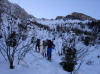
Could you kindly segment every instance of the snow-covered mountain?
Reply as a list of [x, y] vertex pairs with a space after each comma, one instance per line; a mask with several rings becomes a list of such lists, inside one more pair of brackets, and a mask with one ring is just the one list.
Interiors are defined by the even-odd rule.
[[[62, 65], [61, 67], [59, 63], [63, 60], [60, 58], [64, 57], [64, 55], [63, 50], [65, 46], [71, 47], [69, 46], [72, 45], [77, 49], [77, 64], [75, 67], [75, 69], [74, 74], [78, 72], [80, 74], [98, 74], [100, 73], [99, 69], [100, 69], [99, 65], [100, 65], [100, 41], [100, 21], [97, 20], [91, 17], [81, 13], [75, 12], [69, 15], [65, 16], [60, 16], [55, 19], [40, 19], [32, 16], [27, 13], [26, 11], [16, 4], [11, 3], [7, 0], [0, 0], [0, 67], [1, 65], [0, 70], [3, 74], [13, 74], [11, 73], [18, 74], [34, 74], [32, 73], [39, 74], [57, 74], [65, 74], [69, 72], [63, 70]], [[38, 53], [34, 52], [35, 48], [35, 42], [38, 37], [41, 41], [41, 45], [42, 43], [42, 41], [45, 40], [49, 39], [53, 41], [55, 45], [55, 50], [53, 50], [52, 55], [52, 60], [50, 63], [45, 57], [44, 59], [40, 53]], [[17, 43], [16, 47], [12, 47], [8, 48], [7, 44], [10, 45], [7, 42], [9, 38], [10, 34], [14, 33], [12, 32], [15, 32], [17, 36], [16, 38], [18, 43]], [[7, 55], [11, 56], [10, 60], [14, 60], [14, 64], [15, 68], [12, 72], [8, 67], [9, 63], [9, 59], [7, 56]], [[8, 49], [10, 49], [10, 53], [8, 52], [9, 54], [6, 53]], [[41, 54], [42, 52], [42, 45], [41, 47]], [[62, 54], [63, 54], [62, 56], [58, 56]], [[14, 56], [14, 59], [11, 58]], [[46, 67], [46, 72], [45, 70]], [[95, 66], [95, 70], [94, 68]]]
[[26, 18], [34, 17], [30, 15], [25, 11], [25, 10], [18, 5], [16, 4], [11, 3], [7, 0], [0, 0], [0, 12], [3, 12], [9, 15], [11, 15], [17, 18], [28, 19]]

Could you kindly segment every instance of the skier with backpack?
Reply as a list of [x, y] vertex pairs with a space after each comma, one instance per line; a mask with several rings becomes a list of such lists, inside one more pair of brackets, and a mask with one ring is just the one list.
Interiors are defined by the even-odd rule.
[[37, 39], [36, 43], [36, 47], [35, 48], [36, 52], [40, 52], [40, 39]]
[[55, 46], [51, 40], [48, 40], [45, 46], [47, 46], [47, 59], [51, 61], [52, 51], [52, 50]]
[[46, 57], [46, 48], [45, 44], [46, 46], [46, 41], [43, 41], [42, 45], [43, 49], [42, 51], [43, 57]]

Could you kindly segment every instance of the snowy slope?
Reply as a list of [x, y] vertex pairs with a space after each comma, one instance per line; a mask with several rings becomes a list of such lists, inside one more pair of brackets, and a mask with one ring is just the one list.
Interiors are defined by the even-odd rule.
[[86, 56], [84, 59], [84, 61], [80, 69], [79, 70], [79, 74], [100, 74], [100, 57], [98, 59], [98, 56], [100, 56], [100, 47], [99, 45], [97, 45], [89, 48], [90, 50], [90, 51]]

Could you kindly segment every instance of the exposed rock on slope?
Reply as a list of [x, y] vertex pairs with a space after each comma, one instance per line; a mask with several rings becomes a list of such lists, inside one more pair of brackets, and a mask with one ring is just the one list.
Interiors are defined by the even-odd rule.
[[96, 20], [96, 19], [82, 13], [74, 12], [73, 13], [66, 16], [57, 16], [56, 19], [61, 19], [66, 20], [70, 19], [75, 20], [94, 20], [92, 21]]

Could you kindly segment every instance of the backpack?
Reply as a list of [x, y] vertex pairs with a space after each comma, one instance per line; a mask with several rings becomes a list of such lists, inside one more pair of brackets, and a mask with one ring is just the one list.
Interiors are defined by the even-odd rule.
[[52, 48], [53, 44], [53, 43], [50, 39], [48, 42], [48, 48]]
[[47, 41], [43, 41], [43, 44], [41, 45], [45, 46], [46, 42]]
[[40, 45], [40, 39], [37, 39], [37, 45]]

